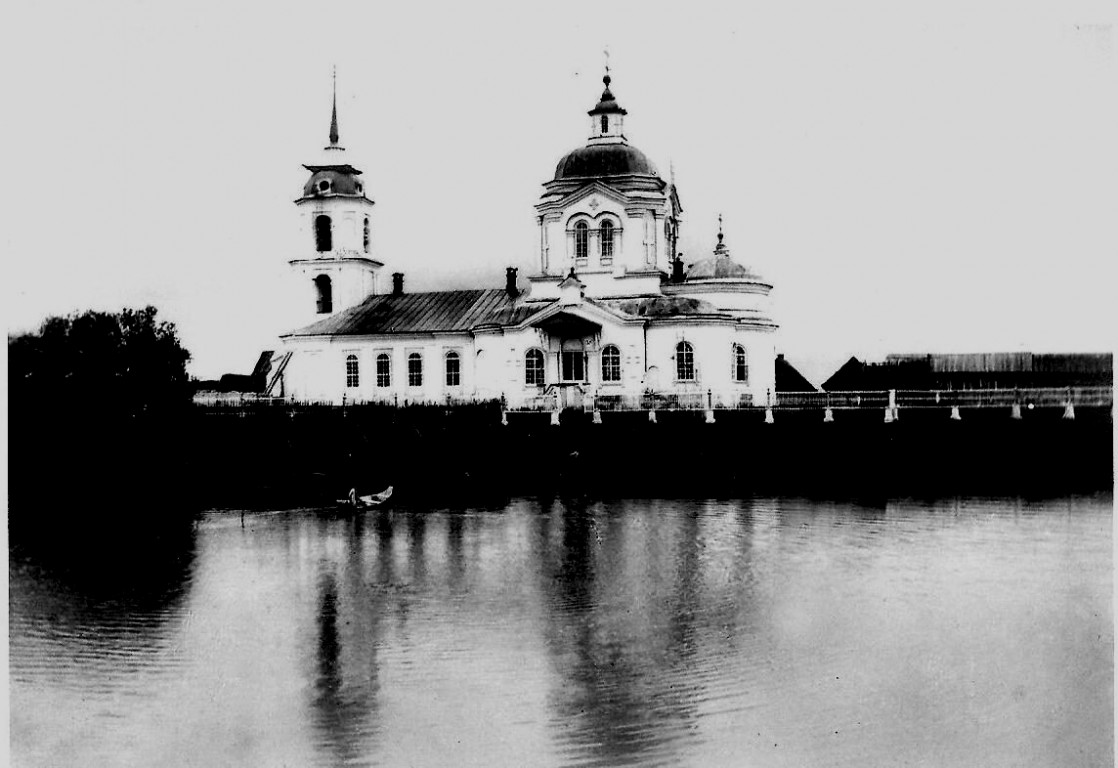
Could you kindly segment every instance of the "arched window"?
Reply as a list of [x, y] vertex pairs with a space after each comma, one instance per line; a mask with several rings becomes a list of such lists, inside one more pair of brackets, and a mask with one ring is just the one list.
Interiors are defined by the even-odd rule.
[[588, 224], [584, 221], [580, 221], [575, 226], [575, 256], [576, 260], [586, 260], [588, 256]]
[[748, 383], [748, 366], [746, 352], [743, 346], [734, 343], [733, 348], [733, 379], [735, 382]]
[[602, 365], [602, 382], [621, 382], [621, 356], [618, 348], [613, 345], [609, 345], [603, 348], [601, 359]]
[[332, 228], [330, 216], [324, 215], [318, 215], [315, 219], [315, 232], [316, 248], [318, 252], [327, 252], [332, 250]]
[[529, 349], [525, 355], [525, 385], [541, 387], [545, 385], [544, 372], [544, 353], [539, 349]]
[[346, 388], [355, 388], [359, 386], [359, 362], [356, 354], [349, 354], [346, 358]]
[[379, 353], [376, 359], [376, 381], [377, 387], [391, 387], [391, 361], [390, 356], [386, 353]]
[[417, 387], [422, 386], [423, 380], [423, 366], [421, 354], [413, 352], [408, 355], [408, 385], [412, 387]]
[[320, 193], [326, 193], [330, 191], [331, 187], [331, 181], [323, 179], [319, 181], [317, 186]]
[[614, 226], [611, 221], [606, 220], [601, 223], [600, 230], [600, 241], [601, 259], [602, 263], [608, 263], [612, 261], [614, 250]]
[[606, 134], [608, 131], [608, 116], [604, 114], [600, 117], [601, 129], [602, 134]]
[[330, 277], [326, 275], [320, 275], [314, 279], [314, 283], [316, 291], [316, 310], [318, 314], [332, 313], [332, 285]]
[[446, 386], [451, 387], [460, 386], [460, 358], [457, 352], [451, 351], [445, 355], [445, 376]]
[[365, 252], [368, 253], [370, 249], [370, 222], [369, 217], [365, 216], [364, 220], [363, 243]]
[[685, 341], [680, 341], [676, 347], [676, 358], [677, 380], [684, 381], [693, 381], [695, 378], [695, 372], [693, 350], [691, 344]]

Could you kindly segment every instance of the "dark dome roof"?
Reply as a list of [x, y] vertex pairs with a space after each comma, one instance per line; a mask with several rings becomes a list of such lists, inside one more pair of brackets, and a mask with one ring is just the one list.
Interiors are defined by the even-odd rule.
[[[357, 177], [357, 173], [341, 168], [327, 168], [319, 167], [313, 169], [312, 174], [306, 183], [303, 192], [304, 197], [310, 197], [328, 194], [333, 195], [347, 195], [364, 196], [363, 183]], [[327, 181], [329, 185], [327, 190], [320, 190], [319, 186], [322, 181]]]
[[717, 308], [707, 301], [689, 297], [675, 296], [657, 296], [650, 298], [620, 302], [618, 306], [625, 313], [641, 317], [667, 317], [683, 315], [705, 315], [718, 314]]
[[598, 177], [633, 174], [657, 176], [657, 172], [651, 161], [639, 150], [632, 146], [622, 143], [588, 145], [574, 150], [562, 158], [556, 168], [554, 180], [570, 178]]
[[731, 278], [751, 280], [760, 280], [758, 276], [746, 267], [735, 262], [726, 254], [722, 254], [697, 261], [690, 265], [685, 278], [686, 282], [707, 279], [726, 279]]

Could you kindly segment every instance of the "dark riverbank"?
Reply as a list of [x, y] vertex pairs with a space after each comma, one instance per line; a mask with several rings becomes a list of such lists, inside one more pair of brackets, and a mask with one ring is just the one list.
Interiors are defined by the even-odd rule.
[[407, 407], [192, 409], [156, 418], [102, 423], [94, 416], [57, 422], [48, 430], [13, 412], [10, 469], [13, 517], [68, 519], [108, 500], [117, 514], [175, 516], [210, 507], [279, 507], [330, 503], [352, 487], [365, 494], [393, 484], [398, 502], [479, 503], [525, 494], [568, 493], [602, 496], [673, 497], [767, 494], [880, 497], [961, 494], [1037, 495], [1104, 491], [1113, 487], [1112, 421], [1109, 409], [1079, 409], [1074, 420], [1063, 419], [1060, 409], [1037, 409], [1014, 421], [1001, 409], [963, 411], [961, 421], [950, 421], [946, 409], [908, 410], [890, 424], [876, 411], [838, 411], [830, 424], [816, 411], [777, 411], [774, 424], [765, 424], [763, 411], [716, 412], [716, 424], [704, 424], [702, 412], [660, 412], [654, 425], [643, 412], [605, 413], [602, 424], [593, 424], [589, 413], [565, 412], [559, 426], [552, 425], [548, 414], [509, 414], [506, 426], [497, 407], [481, 405], [449, 409], [438, 406]]

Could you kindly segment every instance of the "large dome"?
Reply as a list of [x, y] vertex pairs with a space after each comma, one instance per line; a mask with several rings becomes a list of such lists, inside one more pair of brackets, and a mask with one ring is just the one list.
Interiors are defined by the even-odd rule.
[[643, 175], [658, 176], [657, 172], [651, 161], [639, 149], [624, 143], [586, 145], [574, 150], [561, 159], [556, 168], [554, 179], [587, 178], [636, 174]]

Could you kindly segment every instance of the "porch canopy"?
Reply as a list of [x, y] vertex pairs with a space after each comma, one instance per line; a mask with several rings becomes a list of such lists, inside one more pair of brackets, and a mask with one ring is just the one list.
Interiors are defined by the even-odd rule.
[[599, 333], [603, 325], [579, 315], [564, 310], [529, 324], [553, 336], [564, 338], [580, 338]]

